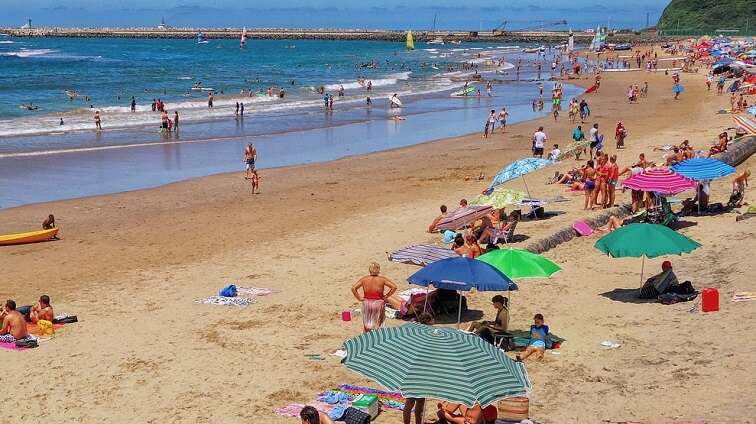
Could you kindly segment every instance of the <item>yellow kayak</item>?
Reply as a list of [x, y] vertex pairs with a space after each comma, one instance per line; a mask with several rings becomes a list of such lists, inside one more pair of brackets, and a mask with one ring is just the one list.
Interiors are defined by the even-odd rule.
[[57, 235], [59, 228], [53, 228], [53, 229], [28, 232], [4, 235], [0, 235], [0, 246], [41, 242], [49, 240]]

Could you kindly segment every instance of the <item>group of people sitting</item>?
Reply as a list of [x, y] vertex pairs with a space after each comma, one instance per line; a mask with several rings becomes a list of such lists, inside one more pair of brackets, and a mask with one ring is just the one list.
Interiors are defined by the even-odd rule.
[[27, 322], [36, 323], [43, 321], [48, 321], [51, 326], [54, 319], [54, 312], [48, 295], [42, 295], [37, 303], [32, 305], [17, 307], [16, 302], [10, 299], [7, 300], [0, 315], [0, 320], [2, 320], [2, 326], [0, 329], [0, 342], [7, 343], [22, 342], [30, 340], [36, 340], [28, 331]]
[[[491, 250], [497, 249], [497, 244], [510, 242], [515, 229], [521, 217], [521, 211], [515, 210], [507, 214], [505, 208], [494, 209], [488, 214], [475, 221], [468, 228], [461, 232], [448, 231], [444, 233], [444, 241], [452, 244], [451, 248], [460, 255], [471, 258], [475, 258]], [[428, 232], [438, 232], [437, 226], [440, 221], [448, 215], [448, 209], [446, 205], [440, 205], [440, 213], [428, 227]], [[460, 202], [460, 209], [468, 206], [467, 200], [463, 198]]]

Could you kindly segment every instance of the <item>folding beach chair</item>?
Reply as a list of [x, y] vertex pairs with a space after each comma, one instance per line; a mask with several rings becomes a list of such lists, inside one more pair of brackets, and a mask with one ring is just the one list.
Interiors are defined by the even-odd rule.
[[514, 236], [518, 221], [513, 221], [511, 227], [505, 231], [498, 230], [493, 243], [496, 244], [503, 243], [508, 244], [513, 242]]

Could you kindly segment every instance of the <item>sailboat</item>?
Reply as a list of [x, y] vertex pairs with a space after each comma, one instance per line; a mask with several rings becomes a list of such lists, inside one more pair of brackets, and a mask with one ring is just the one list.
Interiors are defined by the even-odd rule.
[[[437, 37], [427, 42], [427, 44], [439, 45], [443, 45], [445, 44], [443, 38], [439, 37]], [[438, 14], [435, 14], [432, 28], [430, 32], [434, 35], [436, 31], [437, 15]]]
[[407, 31], [406, 38], [406, 46], [407, 50], [414, 50], [414, 42], [413, 35], [411, 31]]
[[240, 48], [244, 48], [246, 47], [246, 43], [247, 37], [246, 27], [244, 27], [241, 35], [240, 44]]
[[204, 34], [200, 31], [198, 31], [196, 36], [197, 38], [196, 42], [198, 43], [196, 44], [207, 44], [208, 42], [205, 38]]

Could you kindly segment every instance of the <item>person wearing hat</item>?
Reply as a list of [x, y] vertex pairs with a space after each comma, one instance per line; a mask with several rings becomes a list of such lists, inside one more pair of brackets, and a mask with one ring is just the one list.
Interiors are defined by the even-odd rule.
[[664, 261], [661, 266], [662, 272], [649, 278], [640, 289], [639, 297], [642, 299], [655, 299], [660, 295], [664, 293], [674, 291], [679, 284], [677, 278], [672, 269], [672, 265], [670, 261]]

